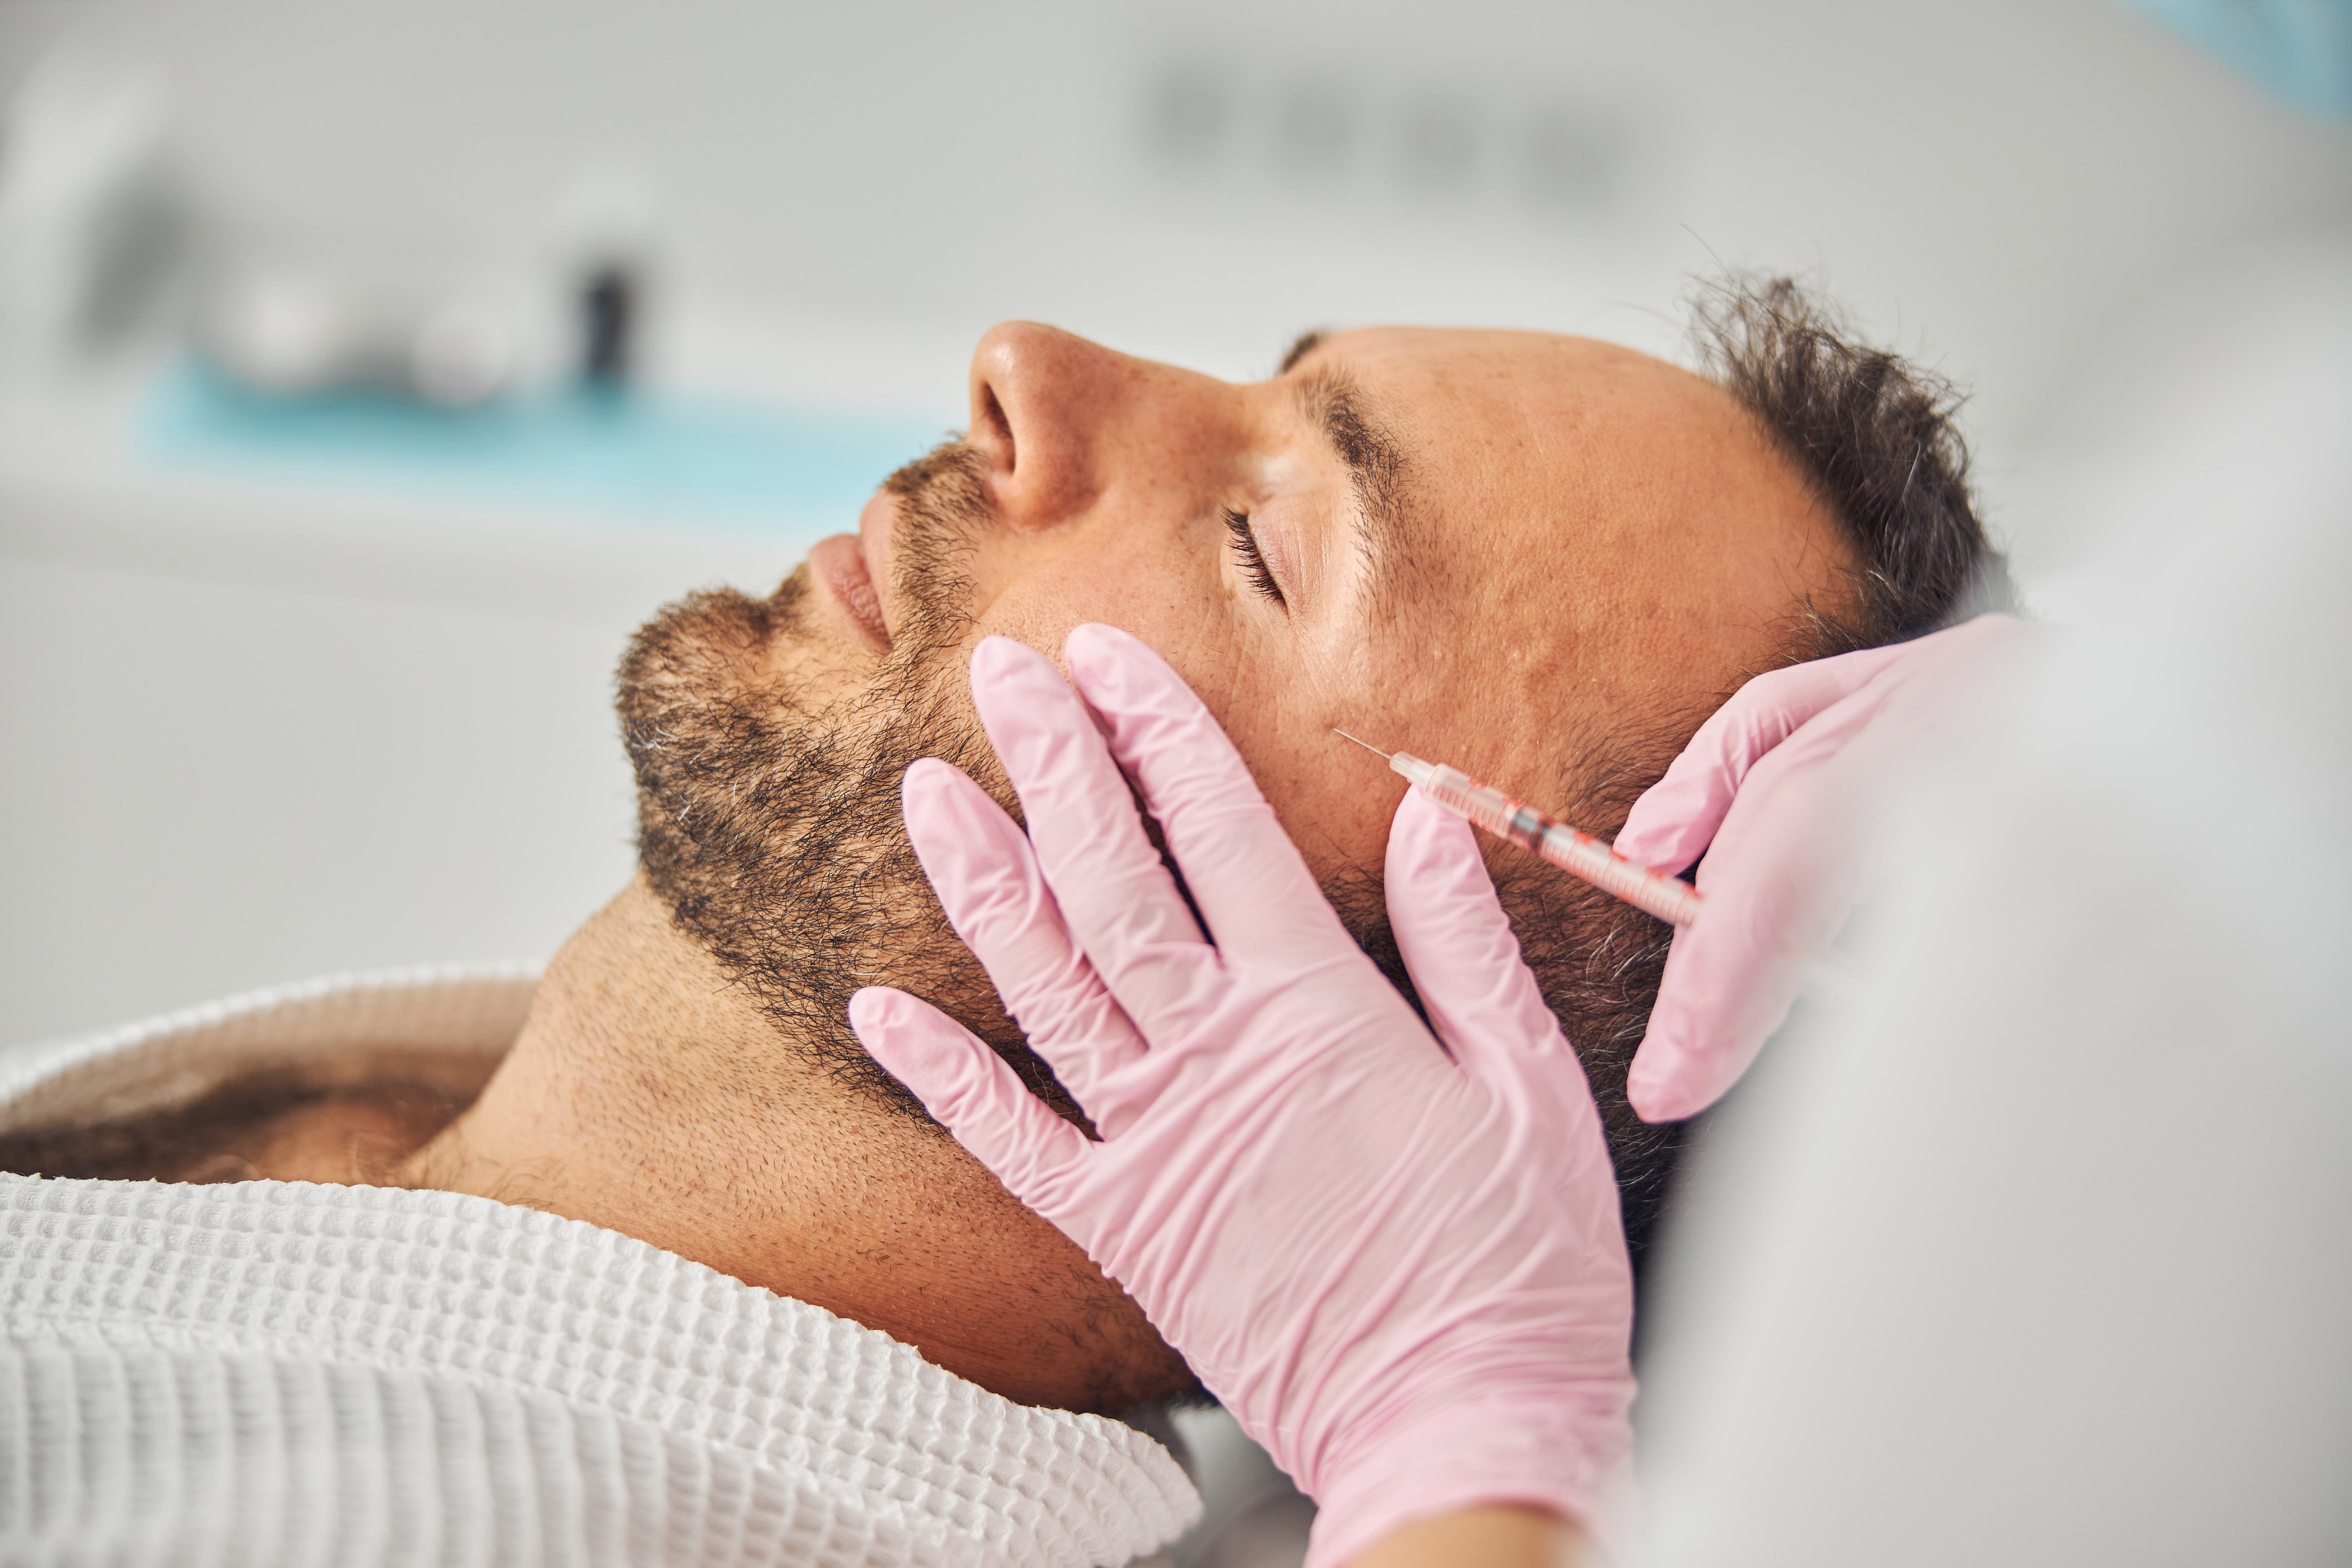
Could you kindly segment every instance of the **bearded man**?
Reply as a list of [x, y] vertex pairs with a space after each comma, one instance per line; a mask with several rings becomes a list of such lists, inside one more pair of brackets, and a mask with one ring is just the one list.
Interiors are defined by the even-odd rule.
[[[898, 777], [916, 757], [943, 756], [1016, 806], [971, 710], [964, 660], [992, 633], [1053, 651], [1083, 621], [1120, 625], [1160, 650], [1215, 712], [1358, 938], [1402, 986], [1378, 879], [1398, 783], [1330, 734], [1334, 725], [1443, 759], [1606, 835], [1709, 712], [1750, 675], [1796, 660], [1913, 637], [2005, 597], [2006, 574], [1972, 513], [1948, 388], [1848, 339], [1791, 285], [1726, 283], [1701, 299], [1702, 375], [1596, 341], [1521, 332], [1378, 329], [1302, 339], [1269, 382], [1232, 385], [1025, 323], [992, 330], [974, 355], [969, 432], [890, 478], [850, 534], [826, 540], [766, 599], [708, 591], [667, 609], [635, 637], [620, 668], [621, 728], [639, 781], [641, 873], [571, 939], [533, 987], [484, 978], [378, 990], [358, 1011], [331, 996], [122, 1036], [42, 1068], [9, 1097], [0, 1166], [77, 1179], [2, 1182], [25, 1405], [121, 1426], [124, 1476], [142, 1464], [139, 1389], [203, 1385], [225, 1401], [310, 1414], [220, 1427], [260, 1492], [217, 1513], [223, 1542], [305, 1528], [289, 1476], [301, 1435], [334, 1431], [335, 1541], [408, 1488], [436, 1501], [412, 1531], [426, 1556], [475, 1536], [655, 1541], [654, 1555], [707, 1556], [714, 1532], [777, 1560], [1126, 1561], [1181, 1523], [1190, 1500], [1148, 1442], [1090, 1417], [1187, 1391], [1192, 1376], [1131, 1301], [1059, 1233], [1019, 1205], [861, 1051], [845, 1016], [856, 988], [887, 984], [935, 1001], [999, 1048], [1046, 1100], [1076, 1115], [944, 922], [899, 826]], [[1622, 1091], [1666, 950], [1667, 929], [1528, 858], [1491, 862], [1523, 943], [1604, 1108], [1637, 1257], [1654, 1219], [1679, 1134], [1634, 1119]], [[108, 1465], [62, 1478], [21, 1457], [0, 1467], [65, 1531], [96, 1525]], [[131, 1188], [99, 1177], [238, 1184]], [[92, 1224], [133, 1250], [89, 1248]]]

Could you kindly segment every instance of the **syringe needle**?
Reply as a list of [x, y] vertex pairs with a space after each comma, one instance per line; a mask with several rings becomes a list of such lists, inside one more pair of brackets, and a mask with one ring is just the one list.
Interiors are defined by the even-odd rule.
[[1363, 741], [1342, 729], [1333, 726], [1333, 732], [1351, 741], [1384, 759], [1389, 757], [1390, 753]]

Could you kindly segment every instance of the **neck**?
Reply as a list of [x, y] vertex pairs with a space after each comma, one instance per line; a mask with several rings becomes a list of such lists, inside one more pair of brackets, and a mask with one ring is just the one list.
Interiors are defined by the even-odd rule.
[[[1112, 1409], [1169, 1387], [1129, 1387], [1137, 1332], [1167, 1359], [1124, 1297], [1068, 1241], [1021, 1206], [950, 1139], [824, 1074], [677, 927], [640, 878], [574, 934], [543, 976], [523, 1033], [478, 1102], [402, 1168], [403, 1184], [467, 1192], [599, 1225], [893, 1334], [946, 1369], [1024, 1403]], [[1132, 1317], [1102, 1310], [1108, 1295]]]

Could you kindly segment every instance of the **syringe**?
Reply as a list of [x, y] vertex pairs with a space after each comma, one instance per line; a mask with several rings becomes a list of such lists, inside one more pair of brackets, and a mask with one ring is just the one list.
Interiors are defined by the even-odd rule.
[[1616, 854], [1608, 844], [1544, 815], [1452, 768], [1402, 752], [1387, 752], [1335, 726], [1334, 732], [1386, 758], [1391, 769], [1472, 823], [1662, 920], [1679, 926], [1696, 921], [1704, 898], [1692, 886]]

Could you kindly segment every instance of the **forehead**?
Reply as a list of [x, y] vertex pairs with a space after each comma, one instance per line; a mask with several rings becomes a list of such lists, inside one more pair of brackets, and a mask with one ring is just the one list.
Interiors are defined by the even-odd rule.
[[[1730, 395], [1704, 378], [1645, 354], [1597, 340], [1533, 332], [1378, 327], [1328, 337], [1297, 360], [1290, 377], [1345, 376], [1363, 416], [1384, 434], [1400, 457], [1397, 512], [1377, 575], [1385, 616], [1425, 635], [1400, 642], [1427, 647], [1433, 638], [1484, 653], [1482, 682], [1511, 700], [1540, 703], [1567, 694], [1632, 702], [1727, 689], [1768, 658], [1777, 626], [1809, 595], [1834, 592], [1842, 552], [1836, 531], [1795, 470]], [[1424, 659], [1411, 674], [1433, 701], [1458, 702], [1458, 682]], [[1494, 669], [1513, 672], [1496, 688]]]
[[1537, 482], [1562, 462], [1587, 466], [1591, 454], [1576, 444], [1600, 436], [1685, 457], [1694, 436], [1751, 435], [1744, 412], [1728, 394], [1704, 378], [1650, 355], [1596, 339], [1533, 331], [1381, 327], [1321, 337], [1286, 369], [1294, 379], [1344, 374], [1393, 433], [1424, 447], [1425, 478], [1441, 483], [1475, 480], [1465, 469], [1502, 463], [1509, 476]]

